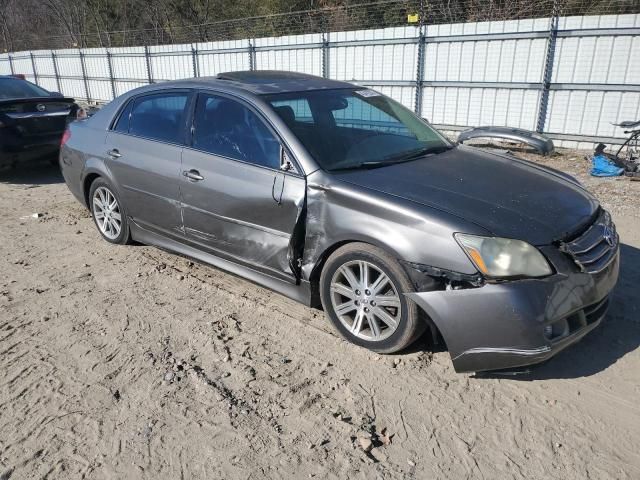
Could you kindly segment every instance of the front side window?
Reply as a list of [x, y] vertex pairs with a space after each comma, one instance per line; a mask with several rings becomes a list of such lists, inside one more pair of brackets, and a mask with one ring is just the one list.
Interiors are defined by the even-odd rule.
[[373, 90], [360, 88], [307, 91], [265, 96], [267, 100], [322, 168], [329, 171], [383, 165], [417, 158], [451, 148], [451, 144], [440, 134], [412, 112], [397, 102]]
[[217, 155], [247, 162], [265, 167], [280, 168], [280, 144], [278, 140], [260, 118], [247, 107], [237, 101], [225, 97], [206, 94], [201, 94], [198, 99], [195, 114], [192, 146], [196, 149]]
[[135, 135], [151, 139], [159, 140], [171, 143], [182, 143], [186, 111], [189, 95], [188, 93], [163, 93], [148, 95], [138, 98], [132, 108], [129, 121], [129, 133]]

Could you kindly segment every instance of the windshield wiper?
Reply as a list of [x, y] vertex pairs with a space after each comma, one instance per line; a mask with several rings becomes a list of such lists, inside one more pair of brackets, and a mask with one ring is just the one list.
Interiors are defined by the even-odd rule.
[[[431, 154], [441, 153], [454, 147], [447, 145], [439, 145], [434, 147], [425, 147], [398, 154], [391, 155], [373, 163], [387, 163], [385, 164], [394, 163], [400, 163], [413, 160]], [[368, 163], [367, 161], [362, 163]]]
[[374, 168], [411, 161], [415, 160], [427, 155], [441, 153], [454, 147], [446, 145], [440, 145], [436, 147], [429, 147], [421, 148], [398, 154], [391, 155], [380, 160], [362, 162], [352, 165], [331, 169], [331, 171], [340, 171], [367, 168]]

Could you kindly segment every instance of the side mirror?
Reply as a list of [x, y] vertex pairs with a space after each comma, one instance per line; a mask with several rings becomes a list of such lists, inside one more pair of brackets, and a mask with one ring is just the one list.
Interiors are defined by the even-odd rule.
[[292, 162], [286, 149], [281, 145], [280, 148], [280, 170], [287, 172], [287, 171], [291, 171], [295, 170]]

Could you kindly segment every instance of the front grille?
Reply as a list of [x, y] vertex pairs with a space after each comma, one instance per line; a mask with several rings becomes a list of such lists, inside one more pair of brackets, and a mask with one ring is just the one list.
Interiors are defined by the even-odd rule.
[[581, 271], [589, 273], [598, 273], [605, 269], [614, 259], [617, 253], [619, 241], [619, 236], [608, 212], [603, 211], [592, 225], [580, 236], [570, 242], [562, 243], [560, 249], [571, 256]]

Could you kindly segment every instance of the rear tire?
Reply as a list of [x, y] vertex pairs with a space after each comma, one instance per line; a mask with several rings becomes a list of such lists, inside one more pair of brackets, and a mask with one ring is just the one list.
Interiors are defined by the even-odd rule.
[[339, 248], [327, 260], [321, 273], [320, 282], [320, 290], [323, 307], [332, 324], [344, 338], [355, 344], [380, 353], [393, 353], [404, 349], [414, 342], [425, 329], [427, 324], [420, 318], [418, 307], [403, 294], [414, 291], [411, 281], [396, 259], [381, 249], [365, 243], [351, 243]]
[[98, 178], [91, 184], [89, 196], [89, 204], [94, 222], [99, 232], [106, 241], [115, 244], [131, 244], [131, 239], [128, 219], [123, 205], [111, 184], [102, 178]]

